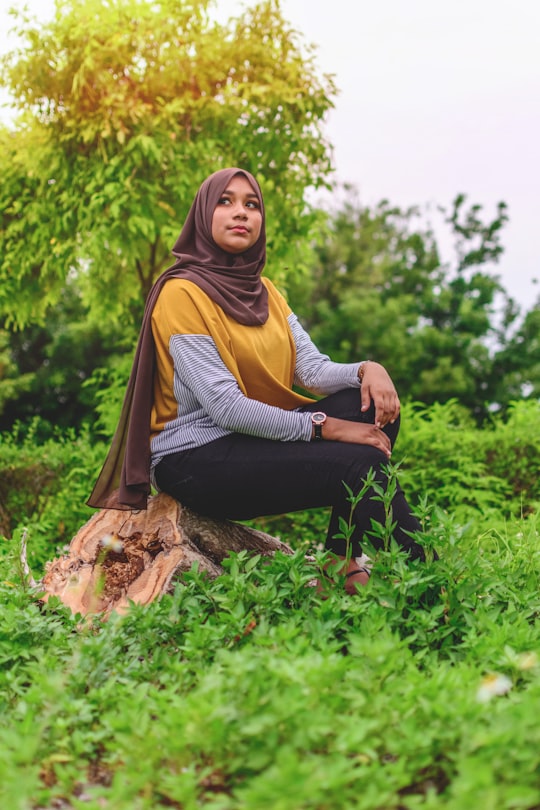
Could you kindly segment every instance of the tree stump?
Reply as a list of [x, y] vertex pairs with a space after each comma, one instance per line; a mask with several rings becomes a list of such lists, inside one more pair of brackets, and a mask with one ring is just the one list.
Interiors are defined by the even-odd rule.
[[71, 542], [67, 554], [47, 564], [45, 575], [39, 585], [44, 594], [43, 601], [55, 595], [76, 614], [108, 614], [112, 611], [124, 613], [131, 602], [146, 604], [173, 590], [176, 580], [197, 561], [199, 569], [214, 578], [224, 571], [220, 564], [228, 554], [246, 549], [269, 557], [279, 550], [286, 554], [293, 554], [290, 547], [271, 536], [240, 524], [203, 517], [183, 507], [171, 497], [163, 493], [150, 498], [147, 510], [127, 511], [108, 509], [97, 512], [78, 532]]

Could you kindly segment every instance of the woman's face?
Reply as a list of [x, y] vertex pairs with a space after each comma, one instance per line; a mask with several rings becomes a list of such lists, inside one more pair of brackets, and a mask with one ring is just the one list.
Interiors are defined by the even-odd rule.
[[229, 182], [222, 194], [214, 211], [212, 222], [212, 236], [216, 244], [222, 249], [233, 254], [239, 254], [244, 252], [254, 245], [260, 235], [262, 224], [262, 213], [260, 200], [258, 195], [244, 175], [235, 175]]

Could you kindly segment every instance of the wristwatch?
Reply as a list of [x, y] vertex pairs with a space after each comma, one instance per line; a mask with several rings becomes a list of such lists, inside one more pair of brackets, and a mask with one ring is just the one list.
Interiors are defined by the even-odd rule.
[[314, 428], [314, 434], [312, 440], [315, 441], [321, 441], [323, 438], [322, 431], [322, 427], [325, 423], [327, 419], [327, 415], [322, 412], [314, 412], [311, 417]]

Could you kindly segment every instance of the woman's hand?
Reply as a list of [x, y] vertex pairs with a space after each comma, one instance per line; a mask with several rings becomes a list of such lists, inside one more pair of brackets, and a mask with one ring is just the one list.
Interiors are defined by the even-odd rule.
[[391, 445], [389, 437], [378, 427], [375, 424], [355, 422], [332, 417], [328, 417], [324, 425], [323, 434], [325, 439], [373, 446], [385, 453], [389, 459], [391, 455]]
[[398, 416], [400, 411], [400, 402], [394, 385], [388, 373], [382, 365], [369, 360], [364, 366], [361, 388], [361, 411], [368, 411], [372, 399], [375, 406], [375, 426], [381, 428], [389, 422], [394, 423]]

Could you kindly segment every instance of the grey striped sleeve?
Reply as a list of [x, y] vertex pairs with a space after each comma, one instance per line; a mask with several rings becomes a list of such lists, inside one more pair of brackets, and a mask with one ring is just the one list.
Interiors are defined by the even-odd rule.
[[226, 368], [212, 339], [207, 336], [196, 335], [182, 336], [176, 335], [171, 338], [169, 349], [174, 362], [174, 394], [177, 405], [177, 416], [165, 425], [163, 429], [151, 441], [152, 470], [165, 455], [203, 446], [234, 431], [280, 441], [311, 440], [312, 428], [310, 414], [281, 409], [247, 398], [240, 389], [235, 378]]
[[289, 325], [296, 347], [296, 354], [295, 383], [316, 394], [327, 395], [346, 388], [360, 388], [358, 373], [360, 362], [347, 364], [332, 362], [328, 356], [321, 353], [314, 344], [309, 335], [303, 328], [295, 315], [291, 313], [288, 318]]

